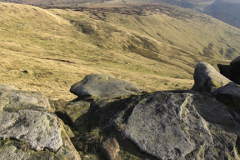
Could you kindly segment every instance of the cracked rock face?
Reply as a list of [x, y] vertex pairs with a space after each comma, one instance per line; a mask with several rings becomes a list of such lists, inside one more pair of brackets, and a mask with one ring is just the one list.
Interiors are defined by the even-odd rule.
[[[195, 99], [193, 94], [187, 93], [181, 93], [161, 92], [143, 99], [137, 104], [128, 120], [127, 128], [123, 132], [123, 134], [135, 143], [143, 151], [162, 160], [173, 160], [177, 159], [181, 160], [190, 159], [210, 159], [214, 158], [219, 159], [238, 159], [235, 148], [237, 137], [235, 133], [222, 129], [221, 125], [226, 126], [228, 124], [221, 124], [221, 121], [217, 124], [211, 123], [205, 120], [197, 110], [195, 105], [199, 103], [194, 103]], [[224, 113], [226, 117], [225, 118], [231, 119], [233, 123], [231, 127], [237, 127], [233, 117], [229, 114]], [[219, 103], [213, 100], [210, 105], [218, 105]], [[203, 114], [207, 115], [206, 110]], [[208, 113], [210, 117], [214, 112], [212, 114]]]
[[0, 125], [0, 137], [4, 139], [7, 138], [14, 138], [19, 140], [22, 139], [29, 143], [30, 147], [35, 150], [38, 151], [45, 149], [54, 150], [54, 151], [58, 149], [62, 144], [61, 131], [61, 127], [56, 117], [48, 113], [38, 112], [40, 111], [23, 110], [19, 110], [21, 111], [9, 113], [7, 112], [0, 112], [0, 121], [2, 122]]

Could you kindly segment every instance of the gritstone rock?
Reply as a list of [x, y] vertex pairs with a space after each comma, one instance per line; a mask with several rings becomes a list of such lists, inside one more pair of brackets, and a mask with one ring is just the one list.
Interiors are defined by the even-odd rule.
[[[224, 105], [211, 98], [205, 97], [201, 95], [196, 95], [188, 93], [181, 93], [162, 92], [152, 95], [143, 99], [136, 105], [128, 119], [127, 127], [122, 133], [131, 140], [143, 151], [162, 160], [176, 159], [180, 160], [191, 159], [204, 159], [208, 160], [213, 159], [238, 159], [235, 146], [236, 144], [237, 136], [235, 132], [238, 132], [239, 128], [239, 123], [234, 118]], [[202, 104], [201, 102], [206, 100], [206, 102]]]
[[240, 56], [238, 57], [236, 57], [230, 64], [230, 68], [231, 80], [236, 83], [239, 84], [240, 84]]
[[235, 83], [240, 84], [240, 56], [238, 57], [237, 57], [229, 64], [231, 65], [224, 65], [218, 64], [218, 67], [220, 71], [220, 73]]
[[240, 114], [240, 86], [232, 82], [231, 82], [226, 85], [227, 86], [221, 87], [217, 89], [210, 93], [217, 99], [217, 100], [221, 102], [235, 111], [239, 114]]
[[[26, 109], [30, 107], [36, 107], [47, 110], [51, 111], [52, 110], [50, 106], [49, 102], [47, 98], [41, 94], [36, 92], [28, 92], [16, 90], [15, 91], [3, 92], [0, 90], [0, 111], [3, 107], [7, 110], [8, 108], [8, 111], [12, 109], [12, 110], [21, 109]], [[4, 102], [4, 105], [1, 103], [2, 102]]]
[[9, 91], [14, 90], [16, 89], [12, 86], [8, 84], [0, 84], [0, 91]]
[[92, 74], [87, 76], [83, 79], [84, 80], [78, 82], [71, 86], [70, 92], [71, 92], [79, 97], [86, 97], [88, 96], [110, 98], [124, 95], [128, 95], [140, 92], [142, 91], [142, 89], [134, 84], [133, 84], [129, 82], [117, 79], [114, 77], [109, 75], [103, 74]]
[[194, 82], [195, 82], [193, 87], [192, 90], [197, 91], [201, 91], [208, 92], [208, 93], [220, 87], [224, 86], [230, 82], [230, 80], [225, 77], [218, 72], [209, 64], [205, 62], [199, 62], [196, 67], [195, 69], [194, 76]]
[[0, 138], [4, 138], [2, 139], [9, 138], [7, 139], [14, 138], [19, 140], [21, 139], [25, 140], [29, 144], [31, 148], [36, 150], [37, 151], [43, 150], [45, 148], [56, 151], [62, 144], [61, 132], [61, 128], [56, 116], [54, 116], [48, 113], [44, 113], [37, 111], [23, 110], [19, 110], [21, 111], [8, 113], [9, 112], [0, 112], [0, 122], [1, 120], [0, 129]]
[[51, 112], [52, 110], [47, 98], [39, 93], [33, 92], [28, 92], [16, 90], [7, 90], [4, 88], [0, 89], [0, 138], [2, 139], [0, 145], [0, 159], [13, 160], [41, 159], [81, 160], [79, 155], [72, 144], [65, 130], [62, 122], [55, 114]]

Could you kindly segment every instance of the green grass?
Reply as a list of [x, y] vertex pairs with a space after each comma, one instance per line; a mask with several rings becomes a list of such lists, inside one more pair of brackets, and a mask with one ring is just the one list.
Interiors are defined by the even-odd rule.
[[[18, 89], [41, 92], [50, 99], [57, 99], [61, 98], [68, 100], [76, 98], [68, 91], [72, 84], [80, 80], [87, 75], [93, 73], [102, 73], [109, 74], [134, 83], [150, 91], [174, 89], [188, 89], [192, 87], [193, 83], [192, 77], [195, 65], [201, 61], [206, 61], [216, 67], [217, 63], [227, 64], [226, 58], [231, 59], [239, 55], [240, 48], [238, 44], [240, 41], [239, 30], [205, 15], [177, 7], [173, 7], [166, 5], [129, 5], [114, 7], [91, 8], [77, 7], [64, 7], [50, 8], [46, 10], [34, 7], [14, 4], [0, 3], [0, 9], [2, 13], [0, 28], [1, 37], [0, 38], [1, 58], [0, 62], [1, 78], [1, 82], [11, 84]], [[30, 74], [22, 71], [29, 70], [34, 72]]]

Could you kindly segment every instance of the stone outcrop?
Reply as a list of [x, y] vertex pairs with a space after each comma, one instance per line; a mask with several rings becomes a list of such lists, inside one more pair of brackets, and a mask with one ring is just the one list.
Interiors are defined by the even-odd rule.
[[[91, 75], [87, 76], [81, 81], [75, 84], [71, 87], [71, 91], [80, 97], [69, 102], [62, 100], [51, 100], [50, 102], [42, 95], [38, 93], [19, 91], [8, 85], [0, 85], [0, 129], [0, 159], [71, 159], [76, 160], [81, 159], [76, 150], [76, 148], [84, 159], [99, 159], [118, 160], [122, 159], [181, 160], [203, 159], [207, 160], [216, 159], [230, 159], [239, 160], [240, 136], [240, 120], [238, 107], [240, 103], [240, 89], [238, 85], [223, 77], [209, 64], [203, 62], [198, 64], [194, 74], [195, 82], [194, 86], [195, 90], [205, 92], [187, 91], [181, 91], [145, 93], [138, 87], [127, 82], [120, 80], [108, 75]], [[69, 138], [70, 136], [74, 143], [74, 147]]]
[[240, 84], [240, 56], [238, 57], [237, 57], [229, 64], [231, 65], [224, 65], [218, 64], [218, 67], [220, 71], [220, 73], [235, 83]]
[[238, 57], [236, 57], [230, 64], [230, 71], [231, 77], [230, 79], [234, 82], [238, 84], [240, 84], [240, 56]]
[[91, 96], [94, 97], [109, 98], [118, 97], [124, 95], [129, 95], [141, 92], [142, 90], [141, 88], [129, 82], [117, 79], [114, 77], [109, 75], [103, 74], [93, 74], [86, 76], [83, 80], [78, 82], [71, 86], [70, 92], [71, 92], [81, 98], [82, 97], [87, 97]]
[[61, 120], [54, 114], [47, 98], [42, 95], [38, 93], [15, 90], [11, 86], [5, 85], [0, 85], [0, 138], [2, 139], [0, 144], [0, 159], [67, 159], [72, 159], [77, 160], [81, 159], [76, 151], [69, 138], [65, 130]]
[[1, 93], [0, 100], [0, 112], [3, 107], [5, 109], [3, 110], [12, 111], [16, 111], [22, 109], [27, 109], [31, 108], [34, 110], [41, 110], [52, 111], [52, 109], [47, 98], [41, 94], [36, 92], [28, 92], [16, 90], [6, 91], [8, 92], [2, 92], [0, 89], [0, 95]]
[[17, 112], [0, 112], [0, 122], [1, 120], [0, 129], [0, 138], [4, 138], [2, 139], [9, 138], [7, 139], [14, 138], [20, 140], [24, 140], [29, 144], [31, 148], [37, 151], [43, 150], [45, 148], [55, 151], [59, 149], [62, 144], [61, 131], [61, 127], [58, 120], [56, 116], [46, 113], [38, 111], [26, 110], [21, 110]]
[[240, 113], [240, 87], [239, 85], [232, 82], [230, 82], [225, 86], [217, 89], [210, 93], [220, 102], [221, 102], [238, 113], [239, 115]]
[[[145, 98], [138, 103], [133, 110], [130, 117], [128, 119], [127, 127], [123, 132], [123, 134], [135, 143], [141, 150], [158, 158], [163, 160], [174, 159], [225, 159], [238, 159], [235, 146], [237, 138], [236, 132], [238, 131], [240, 125], [239, 124], [225, 106], [213, 99], [189, 93], [181, 93], [161, 92]], [[206, 100], [208, 100], [204, 103], [198, 103]], [[215, 119], [217, 116], [222, 118]]]
[[222, 75], [218, 72], [209, 64], [205, 62], [199, 62], [196, 67], [195, 69], [194, 76], [194, 82], [195, 82], [193, 87], [192, 90], [197, 91], [210, 92], [220, 87], [224, 86], [230, 82], [230, 80]]
[[12, 86], [8, 84], [0, 84], [0, 90], [3, 91], [9, 91], [14, 90], [16, 89]]

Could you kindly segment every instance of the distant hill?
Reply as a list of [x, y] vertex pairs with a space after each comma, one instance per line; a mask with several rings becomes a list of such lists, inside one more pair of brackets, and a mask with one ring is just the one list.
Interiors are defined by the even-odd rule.
[[198, 11], [203, 11], [205, 7], [210, 5], [216, 1], [214, 0], [125, 0], [126, 3], [161, 3], [173, 5], [180, 6], [180, 7], [192, 9]]
[[238, 28], [240, 28], [240, 1], [236, 0], [217, 0], [211, 5], [206, 7], [203, 12], [222, 21]]
[[240, 51], [240, 30], [224, 23], [209, 16], [181, 8], [163, 4], [159, 5], [116, 5], [101, 7], [59, 7], [43, 9], [26, 5], [4, 3], [0, 3], [0, 9], [1, 13], [0, 18], [0, 79], [1, 83], [7, 83], [12, 85], [19, 89], [41, 92], [49, 98], [54, 99], [62, 98], [67, 100], [74, 98], [68, 91], [72, 84], [80, 80], [87, 75], [93, 73], [100, 73], [108, 74], [133, 82], [141, 87], [150, 91], [178, 89], [190, 89], [193, 85], [193, 74], [196, 64], [200, 61], [204, 61], [216, 66], [217, 63], [228, 64], [228, 59], [232, 59], [239, 55]]
[[240, 28], [240, 1], [238, 0], [0, 0], [0, 2], [7, 2], [23, 4], [27, 4], [37, 6], [90, 6], [99, 5], [120, 4], [127, 4], [146, 3], [157, 4], [161, 3], [179, 6], [185, 8], [191, 9], [197, 11], [207, 14], [224, 22], [234, 26], [238, 28]]

